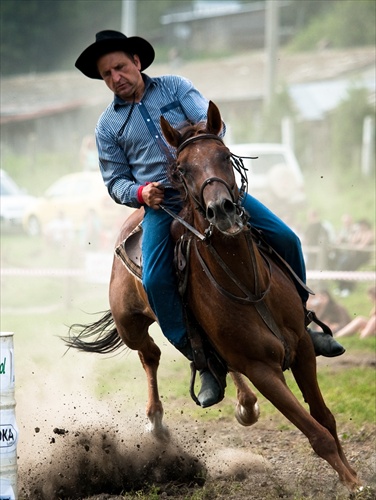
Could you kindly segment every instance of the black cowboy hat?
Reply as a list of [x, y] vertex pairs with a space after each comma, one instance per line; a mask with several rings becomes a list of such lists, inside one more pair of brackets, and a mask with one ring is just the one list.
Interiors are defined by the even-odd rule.
[[85, 76], [95, 79], [102, 79], [97, 68], [97, 62], [100, 57], [111, 52], [118, 51], [123, 51], [129, 54], [137, 54], [140, 59], [142, 71], [149, 67], [154, 60], [155, 54], [154, 50], [150, 43], [144, 39], [136, 36], [128, 37], [120, 32], [112, 30], [105, 30], [96, 34], [96, 41], [84, 50], [78, 58], [75, 65]]

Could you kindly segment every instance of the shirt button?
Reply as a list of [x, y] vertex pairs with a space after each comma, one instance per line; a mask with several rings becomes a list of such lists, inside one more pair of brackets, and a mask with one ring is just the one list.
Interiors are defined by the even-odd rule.
[[158, 138], [160, 136], [156, 135], [155, 138]]
[[147, 119], [147, 122], [150, 122], [150, 119]]

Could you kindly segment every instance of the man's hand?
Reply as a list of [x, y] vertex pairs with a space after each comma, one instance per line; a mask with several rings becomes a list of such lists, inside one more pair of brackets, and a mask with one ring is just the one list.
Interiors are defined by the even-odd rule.
[[152, 182], [144, 186], [142, 190], [142, 197], [145, 204], [156, 210], [160, 209], [160, 205], [163, 201], [164, 197], [164, 186], [157, 182]]

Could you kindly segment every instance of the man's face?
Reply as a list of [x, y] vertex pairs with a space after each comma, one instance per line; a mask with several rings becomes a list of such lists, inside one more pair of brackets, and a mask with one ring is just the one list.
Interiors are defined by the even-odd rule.
[[138, 55], [131, 56], [121, 51], [117, 51], [105, 55], [99, 58], [97, 62], [97, 67], [99, 72], [109, 89], [125, 101], [132, 101], [135, 95], [136, 100], [142, 97], [144, 86], [143, 80], [140, 72], [141, 66]]

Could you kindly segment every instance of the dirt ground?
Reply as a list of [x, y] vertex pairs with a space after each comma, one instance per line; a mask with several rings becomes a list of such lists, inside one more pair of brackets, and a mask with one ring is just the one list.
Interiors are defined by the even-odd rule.
[[[31, 409], [29, 404], [27, 421], [22, 417], [26, 408], [21, 401], [19, 411], [26, 440], [19, 446], [19, 500], [56, 500], [60, 499], [119, 500], [132, 497], [130, 492], [139, 491], [138, 496], [153, 492], [153, 498], [204, 499], [250, 500], [293, 499], [341, 500], [349, 498], [349, 492], [339, 481], [336, 472], [313, 452], [307, 440], [299, 431], [262, 418], [255, 426], [243, 428], [233, 419], [225, 418], [214, 421], [192, 420], [182, 414], [182, 418], [171, 420], [167, 412], [166, 419], [171, 439], [159, 442], [144, 430], [145, 419], [143, 406], [134, 412], [134, 402], [117, 397], [111, 404], [98, 402], [79, 390], [73, 398], [71, 389], [59, 389], [57, 395], [60, 402], [55, 409], [39, 403]], [[354, 434], [339, 434], [347, 457], [357, 472], [365, 489], [351, 498], [362, 500], [376, 499], [376, 427], [369, 424]], [[340, 369], [356, 364], [376, 365], [374, 356], [358, 358], [350, 357], [331, 361]]]

